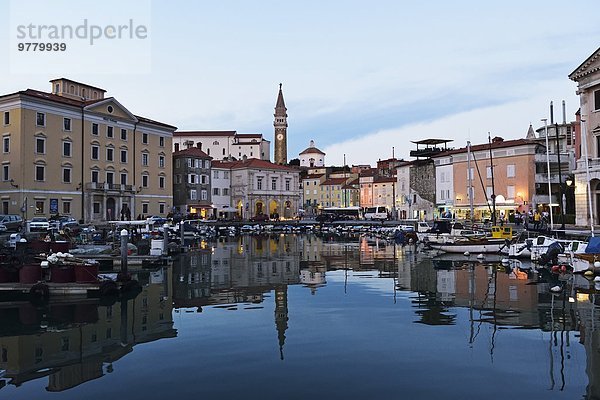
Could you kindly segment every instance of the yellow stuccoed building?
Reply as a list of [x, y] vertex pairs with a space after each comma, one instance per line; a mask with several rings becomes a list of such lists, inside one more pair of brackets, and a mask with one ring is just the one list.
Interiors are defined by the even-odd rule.
[[26, 220], [36, 216], [67, 215], [86, 222], [97, 222], [125, 218], [135, 219], [139, 215], [166, 215], [172, 208], [172, 172], [171, 153], [173, 133], [177, 127], [135, 115], [112, 97], [105, 97], [105, 90], [63, 78], [51, 80], [52, 88], [50, 93], [30, 89], [0, 96], [0, 132], [2, 136], [2, 173], [0, 177], [0, 214], [19, 214]]

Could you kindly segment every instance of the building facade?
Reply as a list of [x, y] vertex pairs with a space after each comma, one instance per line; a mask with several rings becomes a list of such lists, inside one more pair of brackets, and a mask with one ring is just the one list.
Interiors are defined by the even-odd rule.
[[575, 184], [576, 224], [581, 225], [600, 224], [600, 218], [600, 47], [569, 75], [570, 79], [577, 83], [577, 91], [580, 101], [580, 107], [579, 114], [581, 126], [581, 156], [577, 160], [576, 168], [574, 172]]
[[297, 217], [300, 207], [300, 200], [301, 196], [299, 184], [299, 170], [291, 167], [280, 165], [257, 159], [248, 159], [240, 161], [232, 162], [230, 166], [231, 172], [231, 196], [232, 206], [237, 209], [237, 213], [241, 218], [246, 219], [262, 215], [266, 215], [273, 219], [289, 219]]
[[311, 140], [308, 148], [299, 153], [300, 166], [308, 168], [323, 167], [325, 166], [325, 153], [315, 147], [315, 144], [313, 140]]
[[106, 90], [67, 79], [51, 80], [51, 93], [31, 89], [0, 96], [0, 111], [2, 115], [3, 157], [3, 174], [0, 184], [2, 212], [21, 215], [25, 220], [35, 216], [68, 215], [87, 223], [130, 218], [138, 214], [155, 215], [166, 215], [172, 207], [172, 166], [169, 152], [172, 145], [173, 126], [134, 115], [113, 97], [105, 97]]
[[186, 149], [191, 146], [197, 146], [199, 142], [203, 150], [215, 160], [240, 160], [244, 158], [256, 158], [264, 160], [270, 160], [270, 142], [264, 138], [262, 134], [258, 133], [254, 134], [245, 134], [234, 131], [176, 131], [173, 136], [173, 151], [175, 152]]
[[213, 161], [211, 165], [212, 169], [212, 178], [211, 182], [212, 190], [212, 201], [214, 208], [215, 206], [216, 217], [220, 219], [231, 219], [235, 217], [236, 211], [234, 207], [231, 207], [231, 178], [230, 180], [231, 172], [229, 162]]
[[205, 219], [213, 217], [213, 207], [211, 197], [211, 162], [212, 158], [202, 151], [200, 142], [197, 147], [193, 147], [173, 153], [173, 202], [176, 212], [186, 215], [191, 215], [195, 217]]

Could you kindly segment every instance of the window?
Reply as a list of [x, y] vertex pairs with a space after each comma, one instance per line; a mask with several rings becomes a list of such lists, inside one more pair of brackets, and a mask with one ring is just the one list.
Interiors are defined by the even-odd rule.
[[148, 154], [146, 153], [142, 153], [142, 165], [144, 166], [148, 166]]
[[93, 213], [95, 214], [99, 214], [100, 212], [100, 203], [98, 202], [94, 202], [93, 205]]
[[107, 126], [107, 136], [108, 138], [112, 138], [114, 137], [113, 132], [113, 127], [111, 126]]
[[148, 144], [148, 135], [147, 133], [143, 133], [142, 136], [142, 143], [144, 144]]
[[176, 159], [175, 162], [175, 166], [176, 168], [180, 168], [180, 159]]
[[44, 181], [45, 179], [45, 167], [43, 166], [37, 165], [35, 168], [35, 180], [38, 181]]
[[45, 154], [45, 139], [43, 138], [36, 138], [36, 153], [41, 154]]
[[63, 157], [71, 157], [71, 155], [72, 143], [69, 141], [63, 141]]
[[112, 148], [107, 148], [106, 151], [106, 160], [109, 161], [113, 161], [114, 157], [114, 149]]
[[63, 168], [62, 171], [62, 179], [63, 183], [71, 183], [71, 168]]
[[182, 179], [181, 175], [177, 174], [176, 176], [175, 174], [175, 182], [176, 184], [180, 184], [182, 183]]
[[62, 206], [63, 204], [63, 214], [71, 214], [71, 202], [69, 201], [63, 201]]
[[213, 196], [218, 196], [220, 195], [220, 191], [219, 188], [213, 188]]
[[35, 214], [43, 214], [44, 212], [44, 206], [45, 201], [41, 200], [37, 200], [36, 202], [35, 200]]
[[507, 177], [515, 177], [515, 166], [514, 164], [511, 164], [507, 165]]
[[206, 175], [202, 175], [200, 176], [201, 180], [200, 182], [203, 184], [207, 184], [208, 182], [208, 176]]
[[285, 181], [285, 190], [288, 191], [290, 190], [290, 181], [291, 180], [287, 179]]
[[164, 168], [165, 166], [165, 157], [161, 155], [160, 157], [159, 155], [159, 166], [160, 168]]
[[4, 125], [9, 125], [10, 123], [10, 115], [9, 111], [5, 111], [4, 114]]
[[10, 151], [10, 137], [4, 137], [3, 140], [3, 153], [9, 153]]
[[277, 178], [272, 178], [271, 185], [271, 189], [273, 190], [277, 190]]
[[159, 179], [159, 188], [164, 189], [165, 187], [165, 178], [164, 176], [160, 176]]
[[219, 172], [220, 171], [216, 170], [214, 171], [213, 172], [213, 179], [218, 179], [219, 177]]
[[121, 173], [120, 176], [120, 184], [123, 185], [127, 185], [127, 174], [125, 173]]
[[198, 159], [194, 159], [194, 167], [197, 168], [197, 169], [202, 167], [202, 160]]
[[148, 175], [142, 175], [142, 187], [146, 188], [148, 187], [149, 177]]
[[93, 145], [92, 144], [91, 152], [91, 156], [92, 160], [98, 160], [99, 158], [99, 146]]
[[112, 172], [106, 172], [106, 183], [111, 186], [114, 184], [114, 173]]
[[159, 145], [160, 147], [164, 147], [164, 137], [160, 136], [159, 139]]
[[69, 118], [63, 118], [63, 130], [66, 131], [71, 131], [71, 119]]
[[188, 177], [188, 183], [193, 184], [197, 183], [196, 182], [196, 175], [194, 174], [189, 174]]
[[487, 166], [486, 169], [486, 176], [487, 178], [491, 178], [492, 176], [492, 168], [491, 166]]
[[3, 173], [2, 180], [4, 181], [8, 181], [10, 180], [9, 165], [3, 165]]
[[92, 123], [92, 134], [94, 135], [98, 135], [99, 133], [99, 125], [96, 123]]
[[120, 153], [120, 159], [121, 163], [127, 163], [127, 150], [121, 150]]
[[91, 181], [94, 183], [98, 183], [99, 179], [99, 172], [97, 171], [91, 171]]
[[229, 171], [224, 171], [223, 174], [223, 178], [225, 179], [229, 179]]
[[229, 194], [229, 189], [227, 188], [223, 188], [222, 193], [223, 191], [223, 196], [228, 196]]
[[165, 212], [165, 203], [159, 203], [159, 214], [164, 214]]
[[7, 214], [9, 213], [9, 201], [2, 201], [2, 213], [6, 215]]
[[201, 200], [207, 200], [207, 191], [206, 189], [202, 189], [201, 192]]
[[125, 129], [121, 129], [121, 140], [125, 140], [126, 142], [127, 138], [127, 130]]
[[143, 203], [142, 206], [142, 213], [144, 214], [148, 214], [149, 206], [149, 204], [147, 203]]
[[507, 194], [506, 198], [509, 199], [514, 199], [515, 197], [515, 186], [511, 185], [509, 186], [507, 186]]
[[190, 200], [197, 200], [197, 191], [195, 189], [191, 189], [190, 192]]
[[45, 114], [40, 112], [38, 112], [36, 116], [36, 125], [39, 126], [45, 126]]
[[257, 188], [258, 190], [262, 190], [262, 183], [263, 179], [262, 177], [258, 177], [257, 180]]
[[600, 90], [596, 90], [594, 93], [594, 110], [600, 110]]
[[493, 188], [491, 186], [487, 186], [486, 188], [486, 192], [487, 198], [491, 200], [491, 196], [493, 193]]

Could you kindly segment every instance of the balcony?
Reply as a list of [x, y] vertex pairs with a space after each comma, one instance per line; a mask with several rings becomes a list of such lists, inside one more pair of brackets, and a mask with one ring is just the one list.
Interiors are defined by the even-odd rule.
[[133, 185], [126, 185], [102, 182], [88, 182], [85, 186], [87, 191], [104, 192], [133, 192], [134, 190]]
[[[535, 183], [538, 184], [547, 184], [549, 180], [548, 181], [548, 177], [547, 173], [536, 173], [535, 176]], [[559, 178], [558, 174], [552, 174], [551, 172], [550, 177], [550, 183], [553, 184], [558, 184], [559, 182]], [[566, 179], [566, 175], [563, 175], [563, 179]]]

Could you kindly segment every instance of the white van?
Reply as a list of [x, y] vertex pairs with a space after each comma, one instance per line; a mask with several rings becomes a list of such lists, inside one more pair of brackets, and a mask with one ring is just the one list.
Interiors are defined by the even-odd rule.
[[366, 207], [364, 210], [364, 214], [363, 212], [364, 219], [369, 220], [385, 220], [389, 219], [389, 214], [387, 208], [384, 206], [377, 206], [373, 207]]

